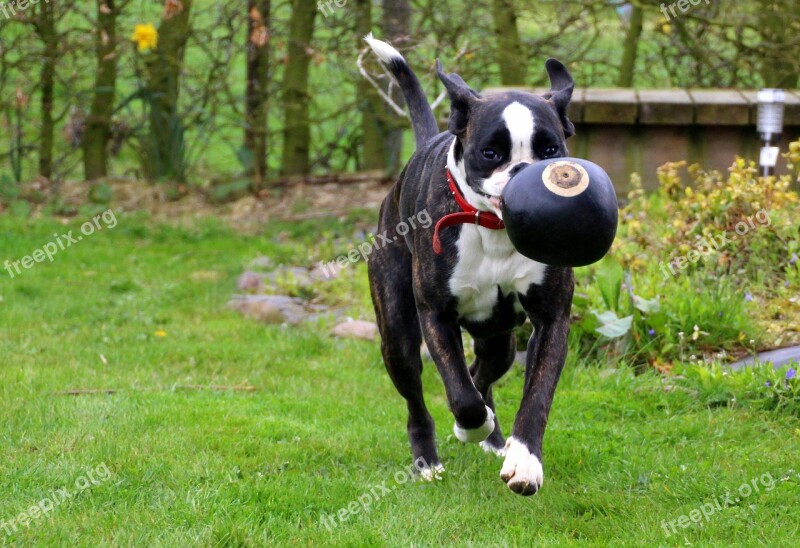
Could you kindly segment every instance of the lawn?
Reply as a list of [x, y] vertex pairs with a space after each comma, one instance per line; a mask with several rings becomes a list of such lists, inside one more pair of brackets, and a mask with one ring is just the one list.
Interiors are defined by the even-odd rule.
[[[101, 230], [12, 279], [2, 270], [0, 279], [0, 540], [17, 545], [258, 546], [309, 545], [612, 545], [793, 545], [798, 537], [800, 422], [795, 414], [769, 411], [748, 403], [731, 382], [732, 397], [721, 403], [685, 379], [586, 363], [573, 351], [556, 395], [545, 444], [545, 484], [540, 493], [528, 499], [512, 494], [499, 479], [500, 459], [454, 441], [441, 383], [429, 361], [425, 371], [426, 394], [437, 428], [446, 477], [435, 484], [410, 479], [404, 405], [383, 369], [378, 343], [332, 338], [330, 318], [291, 328], [248, 320], [225, 306], [246, 263], [263, 254], [285, 264], [305, 264], [320, 235], [344, 230], [336, 219], [294, 224], [271, 223], [258, 235], [238, 234], [217, 221], [199, 220], [184, 226], [160, 224], [145, 215], [119, 213], [116, 228]], [[0, 215], [1, 260], [20, 259], [91, 216], [85, 211], [67, 226], [49, 217], [32, 221]], [[495, 392], [500, 421], [508, 431], [521, 395], [522, 370], [516, 365]], [[354, 267], [353, 315], [368, 318], [364, 264]], [[63, 392], [77, 389], [101, 391], [71, 396]]]

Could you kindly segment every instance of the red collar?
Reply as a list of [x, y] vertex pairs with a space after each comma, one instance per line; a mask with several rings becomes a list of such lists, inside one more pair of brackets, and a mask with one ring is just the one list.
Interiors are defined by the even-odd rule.
[[459, 224], [473, 223], [482, 227], [497, 230], [505, 228], [503, 221], [496, 215], [490, 212], [480, 211], [467, 202], [457, 185], [449, 169], [447, 169], [446, 174], [451, 192], [462, 211], [445, 215], [436, 223], [433, 238], [433, 250], [438, 256], [442, 251], [442, 247], [439, 235], [440, 230], [447, 227]]

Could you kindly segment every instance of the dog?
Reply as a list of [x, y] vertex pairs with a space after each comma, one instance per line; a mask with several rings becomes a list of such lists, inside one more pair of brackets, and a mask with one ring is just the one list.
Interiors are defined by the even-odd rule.
[[[469, 87], [457, 73], [445, 74], [437, 59], [436, 72], [446, 89], [451, 105], [447, 132], [439, 132], [432, 109], [414, 72], [397, 49], [369, 35], [364, 39], [398, 83], [408, 107], [417, 148], [381, 206], [378, 232], [393, 233], [401, 222], [425, 210], [436, 222], [436, 227], [418, 227], [373, 252], [368, 263], [370, 288], [380, 334], [383, 359], [391, 380], [408, 405], [407, 429], [414, 461], [427, 463], [420, 475], [429, 480], [440, 476], [444, 469], [436, 452], [434, 423], [423, 398], [421, 347], [423, 339], [443, 380], [449, 409], [455, 417], [454, 434], [462, 442], [480, 443], [483, 448], [505, 458], [499, 475], [513, 492], [527, 496], [537, 493], [543, 484], [542, 442], [552, 401], [566, 357], [574, 279], [572, 269], [544, 265], [520, 255], [512, 245], [502, 223], [501, 191], [514, 174], [537, 160], [568, 156], [565, 140], [575, 132], [566, 114], [575, 83], [564, 65], [552, 58], [545, 62], [552, 90], [543, 96], [513, 90], [485, 97]], [[535, 328], [527, 346], [523, 395], [509, 439], [505, 440], [496, 416], [491, 386], [511, 368], [516, 352], [514, 329], [528, 318]], [[468, 367], [463, 348], [462, 327], [474, 338], [475, 361]]]

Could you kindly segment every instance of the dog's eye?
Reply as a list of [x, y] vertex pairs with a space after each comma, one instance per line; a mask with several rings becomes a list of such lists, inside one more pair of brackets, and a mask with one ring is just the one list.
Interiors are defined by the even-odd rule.
[[496, 160], [500, 157], [499, 156], [495, 150], [490, 148], [484, 148], [481, 152], [481, 153], [485, 159], [490, 160]]
[[555, 145], [551, 145], [547, 147], [546, 147], [544, 151], [544, 156], [547, 157], [551, 157], [555, 155], [559, 152], [559, 147]]

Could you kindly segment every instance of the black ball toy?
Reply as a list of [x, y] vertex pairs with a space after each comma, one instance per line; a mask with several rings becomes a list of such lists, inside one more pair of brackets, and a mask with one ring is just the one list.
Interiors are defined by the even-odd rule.
[[537, 162], [526, 167], [512, 177], [502, 192], [501, 207], [503, 218], [509, 238], [519, 253], [538, 262], [553, 266], [568, 267], [584, 266], [600, 260], [610, 249], [616, 234], [618, 218], [618, 207], [615, 190], [609, 177], [601, 167], [589, 161], [573, 158], [554, 158]]

